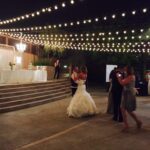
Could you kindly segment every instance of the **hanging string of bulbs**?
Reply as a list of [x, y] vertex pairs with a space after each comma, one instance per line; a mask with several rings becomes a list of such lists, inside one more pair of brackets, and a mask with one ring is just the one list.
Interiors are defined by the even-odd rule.
[[[139, 34], [150, 31], [150, 27], [149, 29], [141, 29], [143, 28], [139, 29], [125, 30], [119, 30], [113, 31], [103, 32], [105, 31], [101, 32], [96, 32], [88, 33], [90, 32], [78, 33], [64, 33], [56, 34], [52, 33], [48, 34], [39, 34], [41, 33], [36, 34], [32, 34], [24, 33], [25, 36], [41, 37], [90, 37], [103, 36], [101, 37], [105, 36], [116, 35], [120, 35], [124, 34], [122, 35], [130, 34], [132, 35]], [[19, 35], [19, 33], [15, 32], [2, 31], [2, 32], [6, 32], [14, 34]]]
[[15, 17], [13, 17], [13, 18], [0, 21], [0, 25], [4, 25], [9, 24], [16, 22], [19, 22], [20, 21], [29, 19], [34, 18], [46, 13], [50, 13], [54, 11], [58, 11], [60, 8], [64, 8], [68, 6], [74, 5], [75, 4], [77, 0], [68, 0], [59, 4], [53, 5], [55, 6], [51, 6], [44, 8], [43, 8], [34, 12], [28, 13], [27, 14]]
[[117, 16], [118, 16], [119, 19], [119, 16], [123, 18], [127, 17], [128, 16], [136, 16], [137, 12], [141, 12], [139, 13], [144, 14], [148, 13], [149, 9], [148, 8], [144, 8], [141, 10], [134, 10], [129, 13], [125, 12], [123, 12], [119, 14], [118, 15], [114, 14], [113, 14], [109, 16], [97, 17], [95, 18], [85, 19], [78, 21], [70, 22], [66, 23], [62, 23], [50, 25], [40, 26], [29, 27], [19, 28], [14, 28], [4, 29], [0, 29], [0, 31], [14, 32], [19, 31], [17, 32], [24, 31], [37, 31], [50, 29], [54, 29], [65, 28], [70, 27], [83, 25], [87, 24], [91, 24], [97, 22], [97, 23], [102, 21], [106, 21], [110, 19], [116, 21], [117, 21]]
[[[149, 40], [150, 36], [147, 31], [150, 30], [150, 29], [141, 29], [137, 30], [134, 29], [130, 30], [125, 30], [121, 31], [117, 30], [117, 31], [93, 33], [71, 34], [55, 34], [47, 35], [49, 34], [44, 35], [40, 34], [36, 35], [37, 34], [24, 34], [23, 32], [23, 36], [22, 38], [25, 42], [29, 42], [40, 45], [46, 45], [68, 49], [83, 50], [95, 51], [106, 52], [131, 52], [135, 53], [140, 52], [146, 53], [144, 52], [150, 52], [150, 44]], [[14, 32], [35, 31], [51, 29], [64, 28], [83, 25], [88, 24], [97, 23], [103, 21], [113, 20], [115, 21], [120, 17], [124, 18], [129, 16], [133, 16], [133, 17], [140, 13], [142, 14], [146, 14], [150, 11], [149, 10], [148, 8], [144, 8], [139, 10], [134, 10], [129, 13], [127, 12], [123, 12], [119, 14], [112, 14], [108, 16], [105, 16], [87, 19], [66, 23], [57, 24], [44, 26], [29, 27], [23, 28], [1, 29], [0, 30], [0, 34], [2, 35], [6, 35], [11, 37], [18, 38], [20, 34], [16, 33], [12, 33]], [[26, 14], [22, 16], [9, 19], [2, 21], [0, 21], [0, 25], [3, 25], [8, 24], [41, 15], [43, 13], [50, 12], [56, 10], [57, 10], [61, 7], [65, 7], [70, 4], [74, 4], [75, 2], [74, 0], [70, 0], [69, 3], [64, 2], [58, 5], [56, 5], [52, 7], [42, 8], [41, 10], [28, 14]], [[125, 36], [121, 36], [122, 33]], [[126, 34], [131, 34], [131, 36], [130, 36]], [[128, 40], [132, 40], [129, 43]], [[145, 32], [146, 32], [148, 33], [143, 34]], [[140, 32], [140, 35], [136, 35], [139, 34]]]
[[[22, 35], [24, 36], [28, 39], [35, 38], [33, 39], [42, 40], [40, 39], [47, 40], [64, 41], [78, 41], [76, 42], [83, 41], [96, 41], [105, 42], [110, 41], [108, 42], [119, 41], [126, 41], [130, 40], [133, 41], [137, 40], [144, 41], [148, 41], [150, 39], [149, 30], [140, 29], [138, 30], [132, 29], [134, 30], [128, 30], [109, 32], [88, 33], [80, 34], [49, 34], [51, 35], [45, 34], [26, 34]], [[19, 37], [20, 34], [19, 33], [9, 32], [0, 32], [0, 33], [11, 34], [16, 37]], [[127, 34], [128, 32], [128, 36]]]
[[[149, 54], [150, 50], [150, 42], [147, 41], [145, 42], [140, 41], [136, 42], [128, 42], [118, 43], [120, 42], [112, 43], [103, 43], [85, 42], [83, 43], [79, 42], [75, 43], [70, 41], [55, 41], [54, 39], [52, 40], [45, 40], [41, 39], [29, 38], [25, 36], [23, 36], [23, 40], [27, 42], [29, 42], [40, 45], [46, 45], [58, 47], [68, 49], [88, 50], [104, 52], [131, 52], [135, 53], [140, 52], [138, 53], [144, 52], [142, 53], [148, 52]], [[19, 37], [11, 33], [4, 33], [4, 35], [9, 35], [11, 37]]]

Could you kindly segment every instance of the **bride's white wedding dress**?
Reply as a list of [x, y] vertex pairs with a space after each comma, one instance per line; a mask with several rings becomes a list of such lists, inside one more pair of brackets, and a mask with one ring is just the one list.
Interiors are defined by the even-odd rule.
[[86, 90], [85, 81], [83, 80], [78, 80], [77, 82], [78, 86], [77, 90], [70, 103], [69, 107], [67, 108], [67, 112], [69, 117], [75, 117], [77, 118], [85, 116], [93, 115], [97, 113], [97, 109], [94, 101], [91, 96]]

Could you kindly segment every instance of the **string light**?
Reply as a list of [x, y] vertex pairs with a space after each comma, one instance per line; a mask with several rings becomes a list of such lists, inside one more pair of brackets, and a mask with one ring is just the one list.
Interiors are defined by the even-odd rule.
[[[78, 44], [75, 44], [71, 42], [67, 43], [69, 42], [65, 42], [67, 46], [70, 45], [74, 44], [74, 46], [82, 46], [82, 47], [84, 46], [89, 47], [87, 46], [92, 47], [94, 47], [94, 49], [97, 47], [101, 48], [102, 47], [107, 49], [108, 52], [110, 50], [106, 48], [111, 48], [112, 45], [112, 48], [116, 47], [115, 50], [115, 52], [119, 52], [117, 50], [118, 48], [120, 53], [121, 51], [122, 53], [122, 49], [120, 48], [123, 48], [125, 52], [125, 49], [127, 50], [126, 52], [129, 52], [129, 48], [130, 49], [133, 47], [135, 48], [138, 44], [137, 42], [135, 43], [124, 43], [120, 44], [122, 43], [116, 43], [118, 44], [112, 43], [113, 44], [107, 43], [108, 44], [104, 43], [100, 44], [101, 43], [91, 43], [91, 42], [87, 44], [79, 42]], [[49, 41], [45, 40], [37, 39], [33, 38], [32, 40], [30, 37], [30, 39], [26, 37], [24, 37], [24, 41], [25, 40], [36, 43], [37, 44], [52, 43], [52, 44], [55, 43], [57, 45], [58, 42], [56, 40], [55, 42], [51, 41], [51, 42], [48, 40]], [[145, 43], [143, 42], [139, 42], [140, 45], [144, 47], [149, 46], [150, 46], [150, 42]], [[9, 35], [14, 37], [14, 34], [9, 34]], [[60, 41], [59, 44], [61, 43]], [[136, 50], [131, 50], [134, 51]], [[125, 47], [126, 45], [126, 49]], [[146, 52], [145, 50], [144, 52]], [[130, 47], [131, 45], [131, 48]], [[112, 49], [111, 50], [112, 52]]]
[[104, 20], [108, 20], [107, 19], [106, 15], [105, 17], [103, 17]]
[[126, 13], [122, 13], [121, 16], [124, 17], [126, 16]]
[[75, 3], [74, 0], [71, 0], [70, 3], [73, 4]]
[[136, 13], [136, 11], [132, 11], [132, 15], [135, 15]]
[[62, 7], [66, 7], [66, 4], [64, 3], [62, 3]]
[[145, 13], [147, 12], [147, 8], [145, 8], [142, 10], [144, 14]]
[[114, 15], [113, 13], [112, 18], [115, 19], [116, 17], [115, 13]]
[[[105, 32], [93, 33], [89, 33], [75, 34], [77, 33], [73, 34], [65, 34], [66, 35], [64, 36], [64, 34], [51, 34], [52, 35], [44, 34], [23, 34], [29, 37], [32, 36], [37, 37], [39, 38], [43, 36], [43, 38], [46, 37], [51, 37], [55, 36], [56, 37], [60, 37], [59, 40], [61, 40], [61, 37], [66, 37], [66, 36], [69, 37], [79, 37], [78, 41], [92, 41], [90, 40], [95, 41], [103, 41], [110, 40], [108, 41], [127, 40], [127, 39], [134, 40], [139, 40], [139, 39], [144, 41], [145, 40], [149, 40], [149, 35], [148, 33], [144, 35], [139, 35], [137, 34], [133, 36], [134, 35], [129, 36], [129, 35], [124, 37], [123, 35], [126, 35], [127, 33], [131, 34], [135, 34], [135, 31], [137, 32], [137, 33], [142, 31], [143, 32], [147, 30], [145, 29], [146, 30], [142, 29], [138, 29], [140, 30], [131, 30], [127, 31], [128, 30], [121, 31]], [[69, 40], [76, 41], [76, 40], [77, 39], [73, 38]], [[85, 38], [85, 37], [91, 37], [86, 39]], [[117, 36], [120, 34], [122, 36]], [[91, 38], [94, 37], [93, 39]]]
[[55, 4], [54, 9], [57, 10], [58, 8], [57, 4], [56, 6]]
[[[61, 34], [62, 39], [58, 36], [60, 35], [52, 35], [52, 37], [54, 37], [50, 39], [48, 35], [42, 35], [45, 38], [41, 39], [33, 36], [35, 36], [36, 35], [32, 35], [32, 37], [27, 37], [29, 36], [24, 35], [24, 40], [30, 42], [35, 43], [33, 44], [45, 45], [45, 43], [51, 44], [55, 43], [56, 46], [58, 46], [64, 42], [57, 43], [62, 40], [64, 41], [66, 45], [66, 49], [67, 49], [71, 48], [69, 46], [73, 44], [75, 44], [74, 47], [75, 48], [77, 49], [88, 50], [98, 51], [99, 48], [99, 51], [109, 52], [141, 52], [139, 48], [137, 50], [134, 48], [139, 47], [141, 48], [141, 46], [146, 47], [150, 46], [150, 43], [146, 44], [143, 42], [139, 43], [139, 46], [137, 42], [136, 41], [135, 45], [131, 45], [134, 43], [124, 43], [121, 45], [120, 43], [116, 44], [114, 42], [111, 46], [110, 43], [102, 43], [102, 45], [97, 45], [100, 43], [96, 43], [96, 44], [91, 42], [88, 44], [78, 43], [81, 45], [78, 45], [74, 43], [71, 42], [71, 41], [78, 41], [79, 41], [82, 39], [82, 41], [95, 41], [95, 39], [98, 40], [96, 39], [100, 40], [101, 39], [94, 36], [100, 35], [98, 36], [112, 35], [113, 32], [114, 33], [117, 35], [121, 33], [125, 34], [129, 31], [124, 30], [126, 31], [119, 32], [121, 31], [110, 32], [104, 33], [105, 32], [99, 33], [95, 33], [77, 34], [64, 34], [66, 35]], [[106, 39], [110, 41], [110, 40], [114, 41], [112, 40], [116, 39], [113, 36], [109, 37], [105, 37], [101, 38], [105, 41]], [[130, 37], [126, 36], [124, 37], [118, 37], [118, 39], [122, 39], [124, 38], [126, 40], [130, 38], [135, 39], [135, 35]], [[7, 35], [9, 35], [13, 37], [17, 37], [17, 34], [11, 33], [7, 33]], [[138, 37], [140, 39], [144, 37], [146, 35], [142, 36], [140, 35], [136, 37], [136, 38]], [[143, 53], [147, 52], [144, 47], [142, 51]], [[70, 38], [72, 39], [68, 38], [68, 36], [72, 37], [74, 36], [79, 38]], [[145, 31], [144, 29], [140, 29], [140, 32], [144, 32]], [[131, 30], [131, 33], [134, 31], [133, 33], [135, 33], [135, 31], [136, 30]], [[147, 40], [149, 36], [147, 34], [146, 36]], [[88, 37], [85, 40], [84, 36]], [[55, 37], [59, 37], [60, 40], [57, 39], [59, 38], [54, 38]], [[93, 38], [89, 38], [90, 35]], [[102, 47], [106, 49], [104, 49], [100, 48]], [[2, 33], [0, 33], [0, 34], [4, 34]], [[86, 48], [83, 47], [85, 46]], [[89, 46], [90, 48], [87, 47]], [[80, 38], [81, 36], [82, 38]], [[67, 42], [68, 40], [69, 42]], [[46, 36], [46, 39], [45, 37]], [[63, 38], [64, 37], [66, 38]]]
[[71, 2], [63, 2], [57, 5], [52, 6], [40, 9], [40, 10], [30, 13], [20, 16], [9, 19], [8, 19], [1, 21], [0, 20], [0, 25], [4, 25], [14, 23], [14, 22], [18, 22], [22, 20], [27, 19], [25, 20], [39, 16], [44, 13], [49, 13], [55, 10], [55, 11], [58, 10], [60, 9], [58, 8], [66, 8], [64, 7], [71, 5], [69, 4], [73, 5], [75, 4], [75, 0], [68, 0]]
[[[112, 37], [108, 37], [104, 38], [106, 37], [100, 38], [94, 37], [94, 38], [92, 37], [88, 38], [90, 37], [85, 38], [87, 37], [82, 38], [84, 37], [76, 37], [72, 38], [71, 36], [71, 38], [67, 37], [69, 38], [65, 37], [57, 37], [56, 39], [56, 35], [54, 38], [54, 36], [48, 37], [50, 36], [44, 36], [28, 35], [23, 35], [29, 39], [33, 38], [37, 40], [39, 39], [42, 40], [46, 40], [61, 41], [72, 41], [76, 42], [81, 41], [92, 41], [96, 42], [109, 41], [109, 42], [112, 41], [112, 43], [115, 39], [115, 41], [119, 40], [119, 38], [123, 39], [125, 40], [130, 39], [135, 39], [135, 37], [133, 38], [133, 36], [131, 37], [127, 37], [127, 36], [120, 38], [122, 37], [115, 38], [111, 36]], [[11, 34], [9, 35], [14, 35], [16, 37], [20, 36], [17, 34]], [[137, 41], [139, 38], [140, 37], [136, 37]]]
[[[103, 18], [101, 19], [105, 21], [108, 19], [108, 16], [103, 16], [105, 17], [99, 17], [87, 19], [84, 19], [80, 21], [71, 22], [67, 23], [67, 26], [64, 26], [64, 23], [54, 25], [50, 25], [46, 26], [46, 29], [59, 28], [64, 27], [68, 27], [77, 25], [79, 26], [81, 24], [88, 24], [86, 23], [90, 24], [95, 22], [99, 22], [102, 20], [99, 18]], [[53, 7], [51, 8], [46, 8], [36, 12], [24, 15], [24, 16], [14, 18], [6, 20], [0, 22], [0, 25], [12, 23], [18, 21], [32, 17], [34, 17], [38, 15], [38, 16], [42, 14], [43, 13], [47, 12], [51, 12]], [[120, 16], [124, 17], [123, 18], [128, 16], [126, 14], [130, 15], [129, 14], [129, 13], [124, 12], [120, 14]], [[148, 10], [147, 8], [143, 8], [145, 9], [141, 9], [143, 10], [142, 13], [145, 14], [149, 11]], [[117, 20], [116, 17], [116, 15], [114, 14], [111, 15], [113, 20]], [[135, 10], [131, 12], [133, 14], [131, 15], [136, 15], [137, 10]], [[58, 9], [58, 5], [55, 5], [54, 8], [54, 10], [57, 10]], [[62, 3], [61, 6], [62, 7], [66, 6], [66, 4]], [[39, 29], [39, 27], [36, 28], [39, 30], [42, 30], [43, 28], [42, 26], [41, 29]], [[74, 4], [74, 1], [70, 1], [71, 4]], [[35, 27], [31, 27], [28, 29], [32, 30], [30, 29], [33, 28], [33, 31]], [[18, 29], [21, 30], [21, 29], [22, 28]], [[118, 15], [119, 17], [119, 13]]]

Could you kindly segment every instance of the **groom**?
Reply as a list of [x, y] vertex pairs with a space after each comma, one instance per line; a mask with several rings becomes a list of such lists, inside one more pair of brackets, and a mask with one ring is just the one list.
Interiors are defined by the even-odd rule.
[[123, 87], [122, 86], [119, 82], [117, 78], [117, 74], [119, 73], [122, 78], [123, 76], [122, 71], [120, 67], [117, 67], [113, 73], [112, 76], [112, 90], [111, 88], [112, 95], [114, 106], [113, 120], [116, 121], [122, 122], [123, 120], [121, 111], [120, 107], [121, 103], [122, 91]]
[[72, 91], [72, 95], [73, 97], [77, 89], [77, 85], [76, 80], [78, 80], [78, 71], [79, 71], [78, 67], [74, 67], [71, 75], [71, 87]]

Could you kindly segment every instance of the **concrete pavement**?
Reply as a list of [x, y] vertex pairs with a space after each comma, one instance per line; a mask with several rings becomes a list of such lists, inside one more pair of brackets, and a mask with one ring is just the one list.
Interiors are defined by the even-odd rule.
[[136, 129], [135, 123], [129, 118], [130, 125], [131, 127], [128, 133], [121, 133], [122, 123], [117, 123], [112, 121], [111, 116], [106, 114], [107, 100], [107, 93], [101, 90], [97, 89], [95, 90], [90, 90], [90, 92], [95, 101], [100, 113], [96, 116], [83, 118], [79, 119], [68, 118], [66, 114], [66, 109], [69, 104], [71, 97], [62, 100], [49, 103], [44, 105], [38, 106], [31, 108], [8, 113], [0, 114], [0, 150], [71, 150], [114, 150], [118, 149], [127, 150], [148, 150], [150, 146], [150, 97], [137, 97], [138, 106], [137, 113], [143, 121], [143, 127], [140, 131]]

